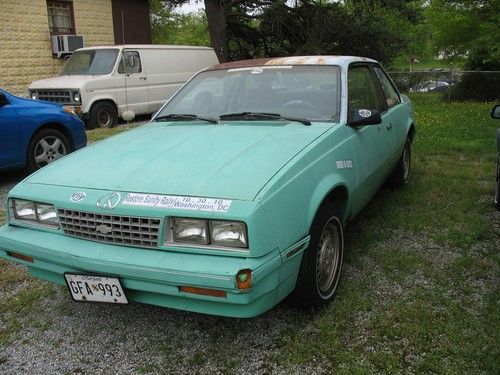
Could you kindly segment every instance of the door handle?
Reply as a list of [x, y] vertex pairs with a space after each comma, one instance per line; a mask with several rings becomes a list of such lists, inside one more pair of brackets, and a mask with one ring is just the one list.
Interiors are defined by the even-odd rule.
[[141, 78], [140, 76], [140, 80], [145, 80], [148, 78], [144, 76], [142, 76]]
[[393, 128], [393, 123], [390, 123], [386, 125], [386, 129], [389, 130]]

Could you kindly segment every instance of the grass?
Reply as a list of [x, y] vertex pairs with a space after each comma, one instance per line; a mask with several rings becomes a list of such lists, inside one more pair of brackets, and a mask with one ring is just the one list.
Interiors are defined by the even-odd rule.
[[412, 182], [404, 189], [383, 188], [369, 205], [346, 230], [347, 253], [343, 278], [334, 302], [315, 316], [310, 328], [314, 333], [305, 335], [300, 329], [302, 322], [281, 337], [283, 347], [274, 359], [286, 368], [320, 361], [329, 373], [391, 373], [414, 372], [453, 373], [496, 373], [500, 365], [498, 348], [500, 312], [498, 306], [499, 256], [499, 234], [493, 230], [492, 219], [500, 221], [492, 206], [496, 153], [496, 129], [500, 124], [489, 118], [491, 104], [465, 103], [442, 103], [437, 97], [413, 96], [417, 117], [417, 135], [413, 145]]
[[[270, 339], [270, 351], [262, 356], [263, 368], [299, 372], [352, 374], [393, 373], [445, 373], [496, 374], [500, 366], [499, 335], [500, 329], [499, 284], [500, 213], [492, 208], [496, 155], [496, 130], [500, 123], [489, 118], [491, 105], [487, 103], [444, 103], [436, 96], [424, 94], [412, 96], [417, 117], [417, 134], [413, 144], [412, 174], [409, 186], [402, 189], [383, 187], [370, 203], [346, 229], [346, 248], [343, 275], [335, 298], [326, 308], [311, 313], [291, 310], [282, 329]], [[238, 372], [238, 366], [245, 364], [246, 351], [234, 344], [245, 340], [250, 326], [263, 327], [273, 314], [282, 316], [279, 308], [251, 321], [187, 316], [207, 343], [185, 355], [186, 348], [170, 346], [153, 350], [155, 358], [164, 356], [164, 364], [179, 356], [194, 373], [202, 363], [209, 362], [223, 372]], [[38, 302], [51, 293], [45, 284], [28, 277], [21, 269], [0, 261], [0, 291], [8, 291], [27, 283], [34, 288], [24, 288], [0, 301], [0, 317], [4, 323], [0, 336], [0, 344], [10, 341], [21, 327], [20, 315], [37, 315]], [[112, 129], [99, 129], [89, 133], [89, 141], [93, 142], [127, 129], [123, 126]], [[135, 368], [138, 373], [162, 372], [162, 363], [147, 363]], [[269, 335], [264, 329], [259, 335]]]

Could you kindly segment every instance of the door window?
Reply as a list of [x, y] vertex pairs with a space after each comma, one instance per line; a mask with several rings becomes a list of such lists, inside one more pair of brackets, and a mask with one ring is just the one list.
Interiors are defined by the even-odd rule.
[[387, 107], [390, 108], [396, 105], [401, 102], [398, 93], [383, 70], [378, 67], [374, 67], [375, 72], [380, 81], [384, 94], [387, 103]]
[[124, 51], [122, 54], [122, 58], [118, 69], [118, 73], [122, 74], [126, 74], [141, 73], [142, 71], [142, 66], [140, 56], [137, 51]]
[[380, 111], [381, 106], [379, 93], [372, 74], [368, 66], [355, 66], [350, 68], [348, 74], [348, 108], [349, 112], [361, 109], [374, 109]]

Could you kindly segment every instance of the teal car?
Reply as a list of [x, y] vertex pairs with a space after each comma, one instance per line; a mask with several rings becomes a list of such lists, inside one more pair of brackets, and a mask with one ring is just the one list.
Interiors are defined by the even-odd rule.
[[97, 143], [57, 161], [28, 177], [10, 191], [7, 202], [8, 222], [0, 230], [0, 257], [23, 264], [36, 277], [68, 286], [68, 293], [75, 301], [114, 303], [140, 302], [202, 313], [235, 317], [253, 317], [270, 309], [286, 297], [305, 307], [322, 306], [332, 298], [339, 282], [344, 250], [344, 227], [368, 202], [387, 179], [405, 186], [409, 179], [412, 141], [415, 133], [415, 120], [410, 100], [400, 93], [381, 66], [372, 59], [344, 56], [312, 56], [251, 60], [220, 64], [201, 71], [183, 86], [153, 117], [150, 123]]

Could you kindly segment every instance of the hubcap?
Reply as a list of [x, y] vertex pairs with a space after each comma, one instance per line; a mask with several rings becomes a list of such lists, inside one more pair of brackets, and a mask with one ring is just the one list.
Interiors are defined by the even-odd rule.
[[316, 262], [316, 280], [319, 291], [324, 296], [331, 292], [332, 287], [336, 281], [338, 270], [340, 263], [341, 239], [338, 227], [332, 219], [324, 228], [320, 238]]
[[66, 146], [64, 144], [61, 139], [56, 136], [48, 136], [43, 138], [39, 141], [35, 147], [34, 154], [35, 161], [38, 167], [40, 168], [58, 159], [67, 154]]
[[97, 116], [98, 125], [101, 127], [106, 127], [110, 126], [111, 122], [111, 116], [107, 110], [103, 109], [101, 110], [100, 110]]

